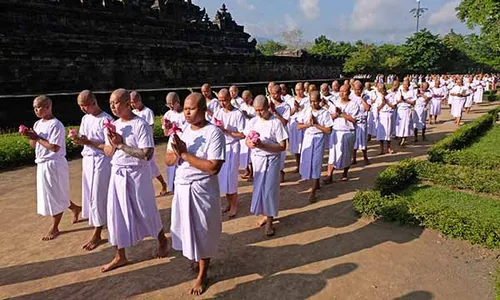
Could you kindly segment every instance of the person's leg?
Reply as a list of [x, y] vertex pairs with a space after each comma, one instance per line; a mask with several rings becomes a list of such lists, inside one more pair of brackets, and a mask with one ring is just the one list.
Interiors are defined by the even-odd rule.
[[167, 185], [162, 175], [161, 174], [155, 178], [161, 183], [162, 188], [158, 196], [163, 196], [167, 194]]
[[125, 248], [117, 249], [119, 248], [115, 247], [115, 255], [112, 261], [102, 267], [101, 267], [100, 271], [102, 272], [106, 272], [128, 264], [128, 261], [126, 257]]
[[58, 227], [63, 215], [62, 211], [61, 213], [58, 214], [51, 217], [53, 218], [53, 223], [47, 234], [43, 237], [42, 238], [43, 241], [48, 241], [56, 238], [60, 233]]
[[99, 226], [101, 227], [95, 227], [94, 230], [93, 234], [91, 238], [82, 248], [85, 250], [90, 251], [98, 247], [102, 240], [101, 234], [103, 226]]
[[192, 287], [191, 288], [189, 294], [197, 296], [201, 295], [206, 287], [208, 278], [208, 270], [210, 262], [210, 258], [204, 258], [206, 259], [201, 259], [198, 265], [199, 267], [198, 275]]

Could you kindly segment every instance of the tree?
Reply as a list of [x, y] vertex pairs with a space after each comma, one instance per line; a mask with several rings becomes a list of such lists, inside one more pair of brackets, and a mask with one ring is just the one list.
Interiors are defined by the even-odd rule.
[[369, 74], [373, 72], [377, 72], [377, 59], [376, 50], [374, 45], [361, 45], [358, 50], [351, 53], [345, 63], [343, 69], [344, 72], [352, 74], [358, 73]]
[[256, 47], [261, 53], [265, 55], [270, 56], [274, 55], [277, 52], [285, 50], [287, 48], [284, 44], [271, 40], [269, 40], [264, 43], [258, 43]]
[[315, 39], [314, 43], [308, 50], [311, 54], [326, 55], [332, 56], [341, 60], [344, 61], [348, 58], [350, 54], [356, 51], [356, 47], [351, 44], [347, 42], [336, 42], [329, 39], [326, 36], [322, 35]]
[[471, 29], [481, 25], [481, 37], [486, 40], [491, 44], [491, 48], [496, 52], [497, 56], [500, 51], [500, 1], [496, 0], [461, 0], [460, 4], [457, 8], [457, 17]]
[[289, 49], [294, 50], [303, 48], [304, 44], [303, 37], [303, 32], [299, 29], [293, 29], [295, 30], [286, 31], [281, 34], [281, 37], [285, 44]]
[[423, 74], [436, 73], [442, 70], [442, 65], [440, 64], [443, 60], [444, 54], [444, 48], [438, 35], [434, 35], [426, 29], [424, 29], [416, 33], [412, 36], [408, 38], [402, 48], [404, 65], [408, 72]]

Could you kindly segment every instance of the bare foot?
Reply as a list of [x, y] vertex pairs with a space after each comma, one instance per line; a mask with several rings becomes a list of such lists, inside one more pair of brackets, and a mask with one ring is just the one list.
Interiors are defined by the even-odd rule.
[[107, 264], [100, 268], [100, 271], [104, 273], [109, 271], [120, 267], [128, 264], [129, 263], [127, 259], [123, 259], [116, 257], [111, 261], [111, 262]]
[[315, 203], [316, 201], [317, 200], [315, 195], [311, 194], [309, 197], [309, 199], [308, 199], [310, 203]]
[[101, 244], [102, 240], [100, 237], [93, 236], [90, 241], [89, 241], [84, 245], [83, 245], [82, 249], [89, 251], [90, 251], [96, 248]]
[[240, 176], [242, 180], [243, 179], [248, 179], [249, 178], [251, 174], [250, 173], [246, 173]]
[[164, 258], [168, 256], [169, 250], [168, 246], [168, 242], [166, 242], [162, 244], [159, 244], [153, 256], [155, 258]]
[[206, 287], [208, 281], [206, 277], [202, 278], [197, 278], [194, 283], [190, 290], [190, 294], [196, 296], [197, 296], [201, 295], [204, 291]]
[[237, 208], [232, 208], [229, 210], [228, 217], [230, 218], [234, 218], [236, 216], [237, 212]]
[[162, 189], [158, 195], [155, 197], [162, 197], [167, 195], [168, 193], [166, 189]]
[[43, 238], [42, 236], [42, 241], [47, 241], [55, 239], [60, 233], [58, 229], [51, 229]]
[[272, 225], [273, 224], [270, 224], [266, 223], [265, 232], [266, 235], [269, 236], [273, 236], [275, 233], [275, 231]]
[[393, 149], [389, 149], [388, 152], [389, 154], [393, 154], [394, 152], [394, 150]]
[[267, 220], [267, 217], [263, 217], [261, 220], [256, 223], [257, 227], [261, 227], [266, 224]]
[[74, 224], [78, 222], [79, 220], [79, 216], [82, 210], [82, 207], [80, 206], [76, 206], [73, 210], [72, 208], [73, 218], [72, 223]]
[[199, 262], [193, 261], [192, 261], [190, 265], [190, 270], [197, 273], [199, 272]]
[[342, 177], [341, 180], [344, 181], [344, 182], [349, 180], [348, 177]]

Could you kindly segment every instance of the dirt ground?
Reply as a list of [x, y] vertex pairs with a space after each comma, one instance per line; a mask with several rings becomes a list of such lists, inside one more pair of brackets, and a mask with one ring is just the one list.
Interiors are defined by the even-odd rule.
[[[280, 214], [276, 237], [266, 238], [261, 228], [255, 228], [256, 217], [249, 214], [252, 185], [247, 182], [240, 181], [240, 208], [237, 218], [230, 220], [224, 218], [222, 237], [219, 254], [212, 260], [209, 289], [199, 298], [208, 299], [452, 299], [494, 299], [494, 279], [498, 253], [457, 240], [448, 240], [436, 231], [359, 218], [353, 212], [351, 200], [356, 190], [371, 188], [377, 174], [387, 166], [404, 158], [424, 155], [429, 145], [455, 129], [448, 110], [444, 110], [443, 124], [429, 126], [428, 135], [430, 141], [413, 143], [391, 155], [377, 156], [377, 144], [372, 141], [369, 152], [372, 164], [365, 167], [362, 162], [351, 169], [349, 182], [339, 182], [339, 172], [333, 185], [322, 187], [317, 204], [308, 204], [306, 192], [309, 187], [306, 182], [300, 182], [298, 174], [288, 172], [281, 190]], [[106, 243], [90, 253], [81, 248], [92, 232], [85, 221], [71, 225], [69, 212], [65, 214], [60, 227], [64, 232], [54, 241], [44, 242], [40, 239], [50, 225], [51, 219], [36, 214], [35, 166], [20, 169], [0, 173], [0, 298], [29, 299], [122, 299], [127, 297], [141, 299], [189, 299], [194, 298], [186, 293], [195, 277], [189, 270], [189, 263], [180, 253], [172, 251], [167, 259], [150, 259], [156, 242], [149, 238], [127, 251], [132, 264], [105, 274], [99, 273], [99, 267], [112, 259], [113, 249]], [[71, 193], [73, 202], [81, 203], [81, 159], [70, 161]], [[169, 227], [171, 196], [156, 199], [167, 232]], [[466, 122], [486, 112], [493, 105], [484, 104], [465, 117]], [[158, 145], [156, 160], [161, 167], [165, 145]], [[294, 169], [293, 159], [288, 157], [287, 172]]]

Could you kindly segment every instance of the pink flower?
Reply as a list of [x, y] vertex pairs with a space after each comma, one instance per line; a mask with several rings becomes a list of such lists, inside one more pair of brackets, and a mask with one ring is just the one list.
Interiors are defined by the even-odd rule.
[[24, 134], [29, 130], [29, 128], [22, 124], [19, 126], [19, 133]]
[[251, 130], [253, 131], [250, 131], [247, 137], [248, 139], [254, 143], [258, 142], [260, 137], [260, 134], [258, 132]]
[[214, 121], [214, 125], [218, 127], [223, 127], [223, 123], [222, 120], [220, 120], [214, 117], [213, 119]]
[[68, 135], [69, 139], [70, 138], [77, 136], [77, 130], [75, 129], [70, 129]]
[[116, 132], [116, 126], [114, 125], [112, 120], [108, 119], [104, 122], [104, 123], [103, 127], [108, 129], [108, 131], [112, 132]]
[[182, 132], [182, 130], [178, 127], [176, 123], [171, 123], [170, 127], [167, 134], [168, 136], [172, 136], [172, 135], [177, 133], [178, 132]]

